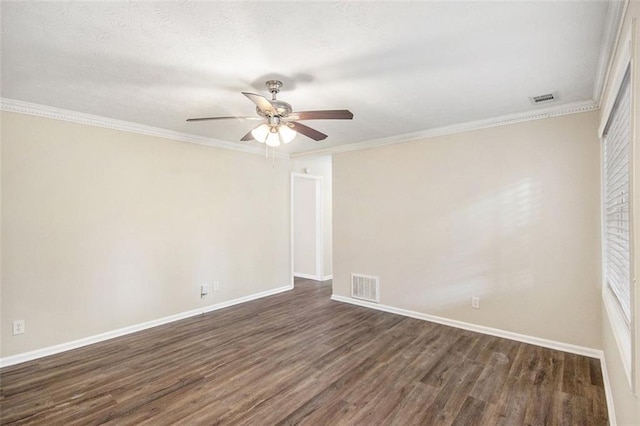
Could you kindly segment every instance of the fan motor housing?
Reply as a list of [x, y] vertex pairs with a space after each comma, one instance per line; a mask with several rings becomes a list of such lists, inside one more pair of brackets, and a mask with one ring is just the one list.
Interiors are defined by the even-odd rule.
[[[277, 113], [277, 115], [285, 117], [292, 112], [292, 108], [290, 104], [282, 101], [276, 100], [269, 101]], [[261, 117], [266, 117], [268, 114], [264, 112], [258, 107], [256, 107], [256, 111]]]

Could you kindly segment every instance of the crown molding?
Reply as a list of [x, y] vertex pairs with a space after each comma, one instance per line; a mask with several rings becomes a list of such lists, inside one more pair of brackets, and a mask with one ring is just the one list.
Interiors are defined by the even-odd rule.
[[560, 116], [597, 110], [598, 106], [594, 101], [590, 100], [551, 107], [543, 109], [508, 115], [436, 128], [418, 132], [361, 142], [292, 154], [290, 159], [323, 155], [328, 155], [407, 142], [476, 130], [489, 128]]
[[[174, 131], [146, 125], [68, 110], [22, 101], [5, 98], [0, 98], [0, 110], [4, 111], [24, 114], [87, 125], [117, 130], [126, 132], [158, 137], [179, 141], [192, 143], [257, 155], [265, 155], [265, 150], [262, 148], [234, 143], [211, 138]], [[289, 154], [275, 151], [273, 155], [279, 158], [289, 159]]]
[[[327, 155], [395, 144], [470, 131], [571, 114], [596, 110], [600, 107], [593, 101], [583, 101], [536, 110], [436, 128], [423, 131], [399, 135], [316, 150], [290, 154], [274, 151], [275, 157], [285, 159]], [[134, 133], [209, 146], [257, 155], [264, 155], [265, 151], [261, 148], [244, 145], [145, 125], [37, 104], [5, 98], [0, 98], [0, 110], [5, 111], [30, 115]]]
[[608, 5], [607, 14], [601, 47], [598, 65], [595, 78], [593, 98], [598, 105], [600, 104], [606, 81], [611, 70], [614, 53], [620, 37], [624, 18], [630, 0], [609, 0]]

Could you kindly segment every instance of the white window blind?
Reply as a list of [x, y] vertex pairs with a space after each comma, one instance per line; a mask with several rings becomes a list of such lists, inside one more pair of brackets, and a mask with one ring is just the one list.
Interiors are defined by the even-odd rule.
[[605, 276], [607, 284], [617, 299], [628, 324], [630, 320], [630, 209], [630, 142], [631, 138], [630, 119], [630, 85], [629, 70], [627, 70], [605, 129], [603, 137], [604, 149], [604, 202]]

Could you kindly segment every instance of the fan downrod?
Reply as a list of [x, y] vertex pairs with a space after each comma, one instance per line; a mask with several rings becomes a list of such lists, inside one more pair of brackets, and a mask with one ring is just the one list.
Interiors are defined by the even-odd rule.
[[272, 95], [272, 100], [276, 101], [276, 95], [280, 90], [283, 85], [282, 81], [276, 80], [268, 80], [266, 83], [267, 88], [270, 92]]
[[273, 115], [277, 115], [281, 118], [285, 117], [292, 112], [292, 108], [290, 104], [283, 101], [277, 100], [276, 95], [280, 90], [283, 85], [282, 81], [276, 80], [268, 80], [266, 83], [267, 89], [271, 92], [272, 96], [270, 103], [273, 108], [273, 112], [267, 112], [263, 111], [260, 107], [256, 107], [256, 111], [259, 116], [264, 117], [268, 117]]

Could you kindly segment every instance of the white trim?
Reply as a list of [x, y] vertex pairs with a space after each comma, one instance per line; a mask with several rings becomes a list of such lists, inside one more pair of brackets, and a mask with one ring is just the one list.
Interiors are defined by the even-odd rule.
[[290, 179], [290, 194], [289, 198], [290, 204], [290, 215], [289, 219], [290, 223], [290, 263], [291, 281], [291, 285], [294, 286], [295, 279], [294, 262], [294, 233], [295, 229], [294, 224], [294, 179], [293, 174]]
[[318, 281], [318, 277], [316, 275], [301, 273], [294, 272], [294, 277], [302, 278], [311, 280]]
[[631, 37], [630, 50], [631, 54], [630, 67], [630, 89], [632, 94], [630, 99], [631, 131], [631, 151], [630, 162], [631, 176], [629, 189], [631, 196], [629, 200], [630, 239], [629, 248], [631, 262], [630, 267], [631, 280], [630, 287], [630, 302], [631, 306], [630, 325], [632, 364], [631, 370], [632, 380], [632, 391], [637, 398], [640, 385], [640, 314], [639, 295], [637, 270], [638, 264], [636, 252], [636, 246], [639, 239], [636, 216], [637, 212], [636, 203], [640, 196], [640, 186], [636, 187], [640, 165], [635, 163], [638, 157], [639, 131], [639, 124], [638, 115], [640, 111], [636, 94], [638, 93], [638, 59], [638, 25], [637, 18], [633, 18], [630, 25]]
[[526, 112], [513, 114], [481, 120], [451, 125], [407, 134], [337, 146], [316, 150], [290, 154], [292, 159], [310, 156], [327, 155], [364, 149], [385, 146], [435, 137], [500, 126], [554, 117], [597, 110], [598, 106], [593, 100], [567, 104]]
[[600, 357], [602, 377], [603, 381], [606, 401], [607, 405], [609, 426], [616, 426], [617, 424], [615, 413], [614, 401], [606, 361], [604, 351]]
[[602, 297], [605, 308], [605, 312], [614, 336], [629, 385], [632, 386], [631, 365], [632, 354], [631, 347], [631, 334], [618, 303], [615, 299], [608, 287], [604, 287]]
[[604, 31], [594, 85], [593, 98], [596, 103], [600, 104], [608, 76], [611, 70], [615, 49], [621, 34], [623, 23], [623, 18], [626, 12], [628, 6], [629, 0], [608, 0], [607, 14]]
[[[606, 88], [609, 94], [604, 105], [602, 107], [601, 121], [598, 130], [598, 135], [601, 139], [602, 137], [606, 126], [609, 121], [612, 110], [627, 70], [631, 65], [632, 56], [631, 53], [631, 30], [625, 34], [619, 45], [622, 49], [621, 53], [616, 62], [612, 67], [609, 73], [611, 78], [609, 83]], [[633, 80], [633, 76], [629, 77]]]
[[[141, 124], [73, 111], [37, 104], [5, 98], [0, 98], [0, 109], [4, 111], [24, 114], [87, 125], [118, 130], [126, 132], [158, 137], [179, 141], [192, 143], [264, 156], [265, 151], [263, 147], [252, 146], [245, 144], [224, 141], [217, 139], [194, 135]], [[289, 158], [289, 154], [274, 151], [273, 156], [280, 158]]]
[[[292, 172], [291, 175], [291, 188], [290, 201], [291, 215], [291, 227], [290, 244], [292, 277], [298, 276], [298, 277], [310, 279], [318, 281], [323, 281], [324, 259], [324, 219], [323, 215], [324, 207], [323, 182], [323, 177], [314, 175]], [[316, 210], [316, 221], [315, 225], [316, 237], [315, 275], [303, 273], [298, 273], [294, 271], [294, 237], [295, 233], [294, 218], [294, 198], [295, 178], [311, 179], [315, 180]]]
[[358, 300], [333, 294], [330, 299], [337, 301], [351, 304], [404, 316], [436, 323], [466, 330], [508, 339], [521, 342], [589, 357], [601, 359], [603, 355], [601, 350], [530, 336], [508, 331], [464, 322], [445, 318], [437, 316], [385, 305]]
[[323, 215], [324, 209], [323, 178], [319, 177], [316, 181], [316, 198], [315, 202], [316, 210], [315, 220], [316, 242], [316, 272], [318, 281], [322, 281], [324, 274], [324, 219]]
[[322, 279], [322, 281], [326, 281], [334, 279], [333, 278], [332, 274], [331, 274], [324, 276]]
[[[604, 132], [609, 121], [625, 75], [629, 71], [631, 99], [630, 123], [631, 129], [630, 178], [629, 188], [631, 196], [629, 200], [629, 230], [630, 234], [629, 247], [629, 256], [631, 260], [629, 267], [630, 279], [631, 312], [630, 325], [624, 318], [621, 308], [608, 289], [604, 267], [602, 273], [602, 297], [606, 315], [615, 339], [625, 373], [632, 392], [636, 392], [638, 386], [636, 376], [638, 372], [636, 367], [638, 354], [637, 355], [635, 336], [638, 313], [636, 312], [635, 293], [636, 279], [635, 262], [635, 238], [634, 221], [635, 203], [634, 198], [635, 192], [634, 185], [636, 169], [634, 162], [636, 145], [635, 100], [635, 65], [634, 54], [635, 20], [627, 31], [620, 36], [618, 46], [620, 50], [617, 60], [610, 68], [608, 77], [609, 81], [605, 89], [608, 94], [606, 101], [602, 107], [601, 121], [598, 129], [598, 136], [602, 139]], [[604, 199], [604, 177], [602, 173], [605, 169], [601, 164], [601, 198]], [[602, 246], [601, 251], [603, 265], [605, 265], [606, 247]], [[604, 237], [604, 212], [601, 219], [601, 232]], [[605, 205], [600, 207], [604, 211]]]
[[[309, 151], [290, 154], [274, 151], [274, 156], [280, 158], [298, 158], [321, 155], [327, 155], [401, 143], [428, 138], [482, 129], [571, 114], [597, 110], [599, 106], [593, 101], [581, 101], [547, 108], [447, 126], [402, 135]], [[264, 155], [264, 148], [257, 147], [184, 133], [155, 127], [52, 107], [6, 98], [0, 98], [0, 110], [25, 114], [105, 128], [187, 142], [253, 154]]]
[[[606, 400], [608, 412], [608, 419], [610, 426], [617, 426], [614, 407], [613, 396], [608, 371], [605, 359], [605, 354], [603, 350], [600, 359]], [[604, 182], [604, 169], [601, 163], [600, 172], [600, 183], [601, 181], [600, 190], [600, 199], [604, 201], [604, 185], [601, 183]], [[601, 207], [600, 223], [601, 241], [604, 241], [605, 236], [604, 227], [604, 217], [603, 210]], [[604, 268], [601, 268], [601, 280], [604, 299], [604, 290], [606, 289], [606, 285], [604, 285], [606, 278]], [[604, 260], [605, 252], [601, 246], [601, 265], [604, 265], [605, 259]], [[603, 159], [603, 154], [602, 143], [600, 149], [600, 158]], [[607, 308], [605, 305], [605, 311]]]
[[158, 326], [232, 306], [254, 300], [273, 295], [293, 289], [294, 286], [288, 285], [273, 289], [214, 304], [209, 306], [180, 313], [138, 324], [96, 335], [36, 350], [2, 358], [0, 358], [0, 367], [6, 367], [67, 351], [111, 339]]

